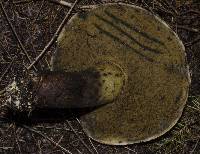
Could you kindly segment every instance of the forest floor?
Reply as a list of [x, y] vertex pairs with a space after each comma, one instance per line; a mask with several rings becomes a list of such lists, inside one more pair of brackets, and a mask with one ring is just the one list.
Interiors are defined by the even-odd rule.
[[[77, 154], [81, 153], [85, 154], [89, 153], [110, 154], [146, 154], [154, 153], [169, 154], [195, 154], [200, 153], [200, 0], [185, 0], [180, 1], [176, 0], [124, 0], [124, 2], [140, 6], [156, 14], [168, 24], [178, 35], [183, 42], [186, 48], [187, 58], [190, 68], [191, 76], [192, 80], [188, 100], [182, 116], [176, 125], [167, 133], [161, 137], [149, 142], [124, 146], [111, 146], [98, 143], [88, 138], [84, 133], [76, 117], [73, 117], [55, 122], [21, 123], [15, 119], [0, 119], [0, 153], [4, 154], [13, 154], [17, 153], [24, 154], [51, 154], [70, 153]], [[0, 102], [3, 98], [2, 91], [8, 84], [12, 82], [14, 78], [23, 78], [27, 71], [26, 67], [38, 56], [51, 39], [70, 8], [55, 2], [55, 0], [1, 0], [0, 3]], [[48, 50], [35, 66], [38, 71], [47, 70], [50, 68], [50, 61], [51, 55], [55, 50], [56, 47], [55, 42]], [[83, 5], [105, 3], [110, 0], [82, 0], [79, 4]], [[72, 4], [74, 0], [69, 0]], [[54, 115], [59, 117], [60, 115]]]

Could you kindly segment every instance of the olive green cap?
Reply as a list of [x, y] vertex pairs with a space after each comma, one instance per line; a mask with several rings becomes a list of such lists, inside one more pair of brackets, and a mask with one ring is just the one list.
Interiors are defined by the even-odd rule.
[[100, 62], [105, 61], [110, 61], [119, 65], [127, 76], [126, 82], [120, 93], [113, 102], [100, 107], [95, 110], [80, 117], [81, 125], [88, 136], [97, 141], [102, 143], [114, 145], [124, 145], [148, 141], [156, 138], [162, 135], [171, 129], [176, 123], [181, 115], [188, 96], [188, 92], [190, 81], [189, 73], [184, 46], [178, 37], [169, 27], [166, 23], [156, 16], [148, 11], [136, 6], [118, 3], [119, 4], [107, 4], [98, 6], [86, 12], [82, 12], [75, 15], [72, 18], [66, 25], [59, 36], [57, 42], [58, 48], [52, 60], [52, 70], [81, 71], [91, 67]]

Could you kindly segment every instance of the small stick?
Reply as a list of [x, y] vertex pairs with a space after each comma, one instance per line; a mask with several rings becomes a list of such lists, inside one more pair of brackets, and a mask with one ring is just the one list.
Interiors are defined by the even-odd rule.
[[[63, 0], [48, 0], [51, 2], [56, 3], [62, 5], [66, 7], [72, 7], [72, 3], [67, 2]], [[83, 5], [79, 6], [81, 5], [76, 6], [80, 9], [84, 10], [85, 8], [85, 10], [94, 8], [98, 5]]]
[[13, 2], [13, 4], [18, 4], [29, 3], [33, 1], [31, 0], [23, 0], [19, 1]]
[[66, 153], [71, 154], [73, 153], [71, 152], [57, 143], [53, 140], [47, 136], [40, 132], [25, 125], [22, 125], [23, 127], [30, 131], [39, 135], [43, 137], [49, 141], [53, 144], [58, 147]]
[[42, 0], [42, 5], [41, 5], [37, 14], [35, 18], [32, 23], [35, 23], [37, 20], [42, 10], [42, 7], [43, 9], [45, 2], [44, 4], [44, 0]]
[[40, 144], [42, 143], [35, 138], [35, 134], [31, 133], [31, 136], [35, 142], [36, 146], [37, 145], [39, 152], [38, 150], [38, 154], [42, 154], [42, 150]]
[[93, 152], [86, 144], [81, 138], [78, 134], [74, 129], [73, 127], [67, 119], [66, 121], [67, 123], [71, 129], [81, 142], [91, 154], [93, 154]]
[[99, 154], [96, 148], [89, 137], [88, 138], [92, 146], [96, 153], [97, 154]]
[[[52, 129], [61, 130], [63, 129], [58, 127], [54, 128], [52, 125], [52, 127], [48, 126], [49, 127], [45, 127], [45, 129]], [[74, 129], [77, 133], [81, 134], [85, 134], [84, 133]], [[65, 131], [74, 132], [70, 129], [69, 129], [65, 128]], [[36, 126], [36, 128], [41, 128], [41, 126]], [[43, 128], [43, 127], [42, 126], [42, 128]]]
[[194, 107], [189, 105], [186, 106], [188, 107], [199, 112], [200, 112], [200, 109]]
[[196, 146], [200, 143], [199, 142], [200, 139], [198, 139], [194, 147], [190, 153], [191, 154], [193, 154], [194, 153], [196, 148], [198, 147]]
[[180, 14], [180, 16], [184, 15], [189, 14], [189, 13], [200, 14], [200, 11], [196, 10], [187, 10], [189, 11], [184, 11], [184, 12]]
[[4, 90], [0, 90], [0, 98], [6, 91], [6, 89], [2, 89]]
[[64, 136], [62, 135], [56, 144], [54, 148], [58, 148], [57, 147], [60, 143], [62, 140]]
[[171, 5], [173, 4], [171, 4], [166, 0], [164, 0], [164, 4], [165, 2], [169, 7], [170, 8], [173, 10], [176, 15], [178, 15], [178, 13], [176, 9]]
[[[26, 50], [18, 36], [13, 25], [12, 24], [9, 18], [7, 13], [6, 12], [2, 2], [0, 2], [0, 5], [4, 15], [5, 16], [8, 23], [11, 28], [12, 32], [13, 32], [16, 39], [19, 44], [19, 45], [23, 52], [26, 56], [29, 62], [31, 63], [32, 61]], [[34, 66], [35, 71], [37, 71], [36, 67]]]
[[45, 47], [42, 52], [37, 56], [39, 57], [36, 57], [35, 61], [32, 62], [27, 69], [30, 70], [33, 66], [35, 64], [43, 57], [48, 50], [53, 44], [57, 38], [58, 36], [58, 35], [62, 29], [64, 25], [70, 18], [69, 18], [72, 12], [79, 0], [76, 0], [70, 9], [60, 25], [50, 41]]
[[142, 2], [149, 10], [153, 15], [154, 13], [154, 11], [152, 9], [146, 2], [142, 1]]
[[129, 151], [131, 151], [135, 153], [136, 153], [135, 148], [134, 150], [128, 147], [123, 147]]
[[5, 150], [14, 149], [14, 147], [0, 147], [0, 149]]
[[200, 33], [200, 31], [197, 29], [184, 26], [180, 25], [177, 25], [177, 28], [182, 29], [193, 32], [198, 33]]
[[51, 2], [63, 5], [64, 6], [71, 8], [72, 7], [72, 3], [67, 2], [62, 0], [48, 0]]
[[[32, 49], [35, 54], [34, 54], [36, 57], [37, 53], [37, 52], [34, 46], [33, 41], [33, 36], [31, 34], [29, 29], [27, 25], [29, 24], [26, 22], [26, 27], [28, 34], [30, 38], [30, 43], [32, 47]], [[40, 67], [40, 70], [42, 66], [40, 62], [38, 63]]]
[[192, 41], [185, 44], [186, 47], [189, 47], [195, 44], [200, 41], [200, 37], [198, 37]]
[[78, 149], [76, 149], [79, 154], [82, 154], [82, 152]]
[[4, 77], [10, 69], [13, 64], [14, 60], [15, 62], [16, 57], [14, 57], [10, 63], [9, 65], [1, 76], [0, 79], [0, 83]]
[[[97, 154], [99, 154], [96, 148], [92, 142], [90, 138], [91, 137], [89, 137], [86, 135], [88, 138], [94, 150]], [[80, 122], [78, 118], [76, 118], [77, 121], [80, 125]]]
[[[165, 8], [161, 2], [157, 0], [155, 0], [154, 3], [154, 10], [156, 10], [164, 12], [171, 15], [171, 16], [175, 17], [173, 13], [174, 12], [169, 11], [171, 10], [165, 9]], [[156, 5], [156, 6], [155, 7], [155, 5]]]
[[14, 127], [14, 132], [15, 140], [17, 144], [18, 150], [20, 154], [22, 153], [21, 148], [19, 143], [19, 139], [18, 134], [17, 135], [15, 124]]

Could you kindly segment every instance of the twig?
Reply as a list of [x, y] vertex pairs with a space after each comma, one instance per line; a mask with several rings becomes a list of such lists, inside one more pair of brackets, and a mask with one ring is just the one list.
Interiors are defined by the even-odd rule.
[[[50, 129], [63, 130], [63, 128], [56, 127], [56, 128], [52, 126], [53, 127], [47, 126], [49, 127], [45, 127], [45, 129]], [[74, 129], [77, 133], [81, 134], [85, 134], [84, 133]], [[74, 132], [70, 129], [69, 129], [65, 128], [65, 131]], [[36, 126], [36, 128], [44, 128], [41, 126]]]
[[198, 37], [192, 41], [185, 44], [186, 47], [189, 47], [195, 44], [200, 41], [200, 37]]
[[92, 1], [96, 4], [102, 4], [103, 2], [98, 0], [94, 0]]
[[154, 14], [154, 10], [153, 12], [152, 7], [149, 6], [146, 2], [142, 1], [142, 5], [143, 3], [153, 15]]
[[190, 13], [199, 14], [200, 16], [200, 11], [196, 10], [187, 10], [189, 11], [185, 11], [179, 15], [182, 16]]
[[[89, 136], [88, 138], [94, 150], [97, 154], [99, 154], [98, 151], [92, 142]], [[80, 122], [78, 118], [76, 118], [77, 121], [80, 125]], [[87, 136], [87, 135], [86, 134], [86, 136]]]
[[0, 83], [4, 77], [8, 72], [13, 64], [14, 60], [15, 62], [16, 57], [14, 57], [10, 63], [9, 65], [1, 76], [0, 79]]
[[165, 2], [169, 7], [170, 8], [173, 10], [176, 15], [178, 15], [178, 14], [177, 10], [173, 7], [171, 3], [170, 3], [166, 0], [164, 0], [164, 4]]
[[[37, 152], [40, 154], [42, 154], [42, 150], [40, 144], [41, 143], [39, 139], [39, 141], [36, 140], [35, 135], [36, 134], [31, 133], [31, 135], [33, 139], [34, 140], [36, 145], [37, 145], [39, 151]], [[39, 144], [39, 142], [40, 142], [40, 143]]]
[[62, 135], [56, 144], [54, 148], [58, 148], [57, 147], [60, 143], [62, 140], [64, 136]]
[[23, 0], [19, 1], [13, 2], [13, 4], [18, 4], [29, 3], [33, 1], [31, 0]]
[[89, 137], [88, 138], [92, 146], [96, 153], [97, 154], [99, 154], [96, 148]]
[[22, 126], [30, 131], [39, 135], [43, 137], [49, 141], [53, 144], [58, 147], [66, 153], [71, 154], [72, 154], [70, 151], [63, 147], [53, 140], [47, 136], [40, 132], [25, 125], [22, 125]]
[[160, 0], [155, 0], [154, 3], [154, 5], [159, 5], [153, 9], [159, 11], [161, 11], [171, 15], [171, 16], [175, 17], [174, 13], [170, 10], [166, 9], [163, 5], [161, 0], [161, 3]]
[[82, 152], [78, 149], [76, 149], [79, 154], [82, 154]]
[[131, 151], [135, 153], [136, 153], [135, 148], [134, 150], [126, 146], [127, 147], [123, 147], [129, 151]]
[[30, 70], [33, 66], [35, 64], [43, 57], [48, 50], [53, 44], [57, 38], [58, 36], [58, 35], [62, 29], [64, 25], [70, 18], [70, 16], [72, 12], [79, 0], [76, 0], [70, 9], [60, 25], [59, 26], [57, 30], [50, 41], [45, 47], [42, 52], [37, 56], [39, 57], [36, 57], [35, 61], [33, 61], [27, 69]]
[[198, 139], [194, 147], [190, 153], [191, 154], [193, 154], [199, 142], [199, 139]]
[[21, 147], [20, 147], [18, 135], [16, 131], [16, 126], [14, 124], [13, 130], [14, 128], [15, 141], [16, 141], [19, 153], [22, 154]]
[[189, 105], [186, 106], [197, 111], [200, 113], [200, 109], [194, 107]]
[[[34, 54], [36, 57], [37, 53], [37, 52], [34, 46], [33, 40], [33, 36], [31, 35], [30, 31], [27, 26], [28, 24], [26, 21], [26, 28], [30, 39], [30, 43], [32, 47], [32, 49], [35, 54]], [[40, 67], [39, 70], [43, 67], [42, 66], [40, 62], [38, 63]]]
[[70, 122], [67, 120], [66, 121], [67, 123], [73, 132], [78, 138], [81, 142], [91, 154], [93, 154], [93, 152], [82, 139], [79, 135], [74, 129]]
[[194, 28], [192, 28], [180, 25], [177, 25], [177, 28], [182, 29], [193, 32], [198, 33], [200, 33], [200, 31], [198, 29]]
[[14, 147], [0, 147], [0, 149], [5, 150], [14, 149]]
[[41, 5], [37, 14], [35, 18], [32, 23], [35, 23], [37, 20], [42, 10], [42, 8], [43, 8], [45, 3], [43, 2], [46, 0], [42, 0], [42, 5]]
[[2, 95], [7, 91], [4, 89], [2, 90], [0, 90], [0, 98], [1, 96]]
[[[31, 63], [32, 61], [26, 50], [18, 36], [13, 25], [12, 24], [9, 18], [7, 13], [6, 12], [2, 2], [0, 2], [0, 5], [4, 15], [5, 16], [8, 23], [12, 31], [13, 32], [16, 39], [19, 44], [20, 47], [23, 52], [26, 56], [29, 62]], [[35, 71], [37, 71], [36, 67], [34, 66]]]
[[[56, 3], [62, 5], [66, 7], [72, 7], [73, 4], [65, 1], [63, 0], [48, 0], [51, 2]], [[91, 9], [96, 7], [98, 5], [78, 5], [77, 8], [79, 9], [86, 10]]]
[[[175, 7], [178, 9], [182, 8], [183, 7], [191, 7], [192, 5], [192, 3], [190, 1], [186, 0], [184, 2], [184, 3], [177, 6]], [[196, 5], [200, 3], [195, 3]]]

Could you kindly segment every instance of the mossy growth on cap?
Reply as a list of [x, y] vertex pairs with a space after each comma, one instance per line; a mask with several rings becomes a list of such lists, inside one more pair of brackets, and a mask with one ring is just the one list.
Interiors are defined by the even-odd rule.
[[102, 61], [108, 61], [113, 63], [119, 65], [126, 77], [126, 82], [119, 94], [113, 102], [100, 107], [93, 111], [80, 117], [81, 125], [88, 136], [97, 141], [102, 143], [114, 145], [124, 145], [147, 141], [154, 139], [162, 135], [171, 129], [176, 123], [180, 117], [187, 99], [190, 79], [184, 46], [176, 34], [170, 29], [168, 25], [156, 16], [140, 7], [118, 3], [119, 4], [108, 4], [99, 6], [86, 12], [82, 12], [75, 15], [72, 18], [66, 25], [59, 36], [58, 41], [58, 48], [52, 60], [52, 70], [81, 71], [91, 67]]

